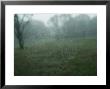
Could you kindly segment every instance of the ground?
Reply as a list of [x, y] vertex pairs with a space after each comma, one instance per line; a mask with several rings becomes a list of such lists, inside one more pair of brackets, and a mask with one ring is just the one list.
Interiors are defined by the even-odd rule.
[[14, 74], [17, 76], [96, 76], [97, 74], [97, 40], [94, 38], [88, 38], [86, 39], [71, 39], [61, 40], [45, 41], [39, 42], [35, 44], [30, 47], [24, 47], [26, 48], [22, 50], [18, 48], [15, 48], [14, 61]]

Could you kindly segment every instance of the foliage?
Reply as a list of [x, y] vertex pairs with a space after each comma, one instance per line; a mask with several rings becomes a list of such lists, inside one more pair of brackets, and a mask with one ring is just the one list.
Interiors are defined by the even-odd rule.
[[[41, 39], [47, 38], [51, 39], [55, 39], [57, 40], [67, 38], [80, 38], [93, 37], [97, 37], [97, 18], [95, 15], [93, 18], [89, 18], [91, 17], [85, 14], [80, 14], [74, 17], [70, 14], [56, 14], [50, 18], [48, 22], [49, 24], [50, 25], [46, 25], [44, 22], [35, 20], [36, 19], [31, 19], [31, 21], [29, 20], [25, 21], [21, 19], [20, 22], [17, 22], [15, 19], [15, 32], [16, 30], [15, 34], [18, 40], [18, 42], [17, 42], [15, 37], [15, 47], [18, 47], [20, 44], [20, 48], [24, 48], [24, 42], [26, 47], [28, 45], [31, 43], [35, 43]], [[21, 27], [20, 23], [21, 21], [23, 25]], [[19, 17], [20, 17], [20, 15], [16, 15]], [[16, 20], [16, 16], [15, 14], [15, 18]], [[21, 18], [17, 18], [18, 20]], [[24, 15], [27, 16], [29, 15]], [[28, 18], [30, 17], [25, 17]], [[25, 22], [22, 22], [23, 21]], [[26, 24], [27, 23], [29, 24]]]

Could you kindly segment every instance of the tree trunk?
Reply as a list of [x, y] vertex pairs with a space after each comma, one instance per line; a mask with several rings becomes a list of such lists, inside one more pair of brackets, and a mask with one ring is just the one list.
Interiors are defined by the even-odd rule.
[[24, 49], [24, 41], [22, 37], [19, 37], [18, 42], [19, 40], [19, 47], [20, 49]]
[[19, 42], [19, 47], [20, 49], [24, 49], [24, 44], [21, 42]]

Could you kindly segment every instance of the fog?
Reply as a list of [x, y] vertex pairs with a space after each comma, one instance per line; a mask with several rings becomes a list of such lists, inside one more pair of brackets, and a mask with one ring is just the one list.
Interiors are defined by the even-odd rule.
[[[51, 17], [55, 15], [56, 14], [49, 13], [51, 14], [42, 13], [44, 14], [34, 14], [32, 18], [34, 20], [39, 20], [43, 22], [48, 26], [48, 21]], [[96, 16], [96, 14], [86, 14], [91, 18], [92, 18]], [[80, 15], [75, 13], [71, 15], [74, 17]]]
[[55, 40], [68, 39], [68, 38], [72, 40], [72, 39], [83, 38], [88, 38], [95, 37], [96, 39], [97, 31], [97, 15], [93, 13], [94, 14], [80, 14], [76, 13], [70, 14], [50, 14], [43, 13], [39, 14], [15, 14], [15, 22], [16, 22], [14, 27], [15, 29], [15, 47], [19, 47], [22, 43], [23, 46], [29, 46], [33, 44], [37, 44], [39, 40], [40, 41], [45, 40], [46, 42], [47, 38], [49, 40]]
[[88, 76], [92, 76], [97, 75], [97, 15], [95, 14], [56, 14], [45, 14], [41, 13], [43, 14], [15, 14], [14, 17], [14, 74], [18, 76], [34, 76], [55, 76], [83, 76], [87, 75]]

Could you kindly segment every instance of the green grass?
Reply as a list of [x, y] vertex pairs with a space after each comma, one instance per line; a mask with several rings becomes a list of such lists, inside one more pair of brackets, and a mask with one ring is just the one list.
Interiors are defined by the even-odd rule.
[[54, 41], [56, 40], [50, 41], [45, 41], [36, 43], [36, 45], [34, 45], [31, 47], [26, 47], [25, 49], [21, 50], [17, 48], [15, 48], [14, 61], [14, 72], [15, 76], [96, 76], [97, 74], [97, 43], [96, 39], [81, 39], [73, 40], [67, 39], [69, 40], [60, 40]]

